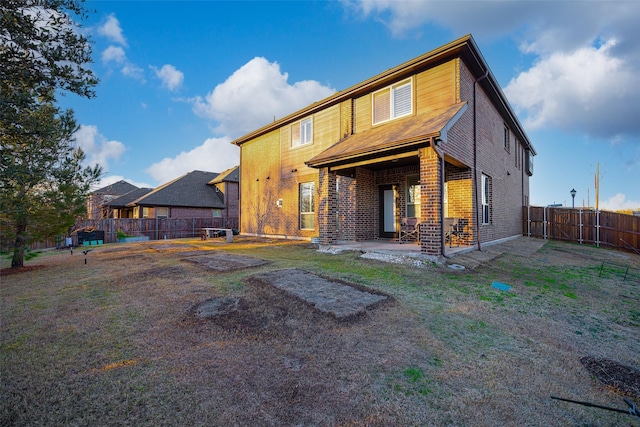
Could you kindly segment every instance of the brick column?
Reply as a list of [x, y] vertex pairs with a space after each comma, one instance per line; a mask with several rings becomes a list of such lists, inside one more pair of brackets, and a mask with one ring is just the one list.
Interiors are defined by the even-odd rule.
[[432, 147], [427, 147], [419, 150], [420, 162], [421, 207], [420, 205], [421, 222], [420, 231], [421, 252], [428, 255], [435, 256], [441, 255], [442, 249], [441, 229], [442, 225], [440, 220], [442, 207], [441, 205], [440, 194], [441, 171], [440, 164], [437, 154]]
[[336, 243], [336, 218], [337, 202], [336, 179], [336, 173], [330, 171], [326, 167], [319, 170], [319, 186], [318, 193], [319, 197], [318, 206], [318, 214], [319, 240], [320, 244], [332, 244]]

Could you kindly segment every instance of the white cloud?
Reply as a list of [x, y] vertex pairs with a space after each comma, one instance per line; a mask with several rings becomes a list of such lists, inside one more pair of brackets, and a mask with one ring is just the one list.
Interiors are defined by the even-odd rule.
[[164, 183], [169, 181], [194, 170], [199, 170], [213, 172], [222, 172], [222, 171], [239, 164], [239, 150], [237, 146], [230, 144], [231, 138], [223, 137], [225, 138], [209, 138], [201, 145], [187, 152], [182, 152], [174, 158], [165, 158], [159, 162], [153, 164], [144, 171], [149, 174], [160, 183]]
[[169, 64], [165, 64], [159, 69], [153, 66], [149, 66], [155, 73], [158, 78], [162, 81], [162, 86], [166, 88], [171, 91], [178, 89], [182, 84], [184, 79], [184, 75], [181, 71], [177, 70], [174, 66]]
[[117, 161], [126, 149], [125, 145], [119, 141], [111, 140], [107, 140], [103, 135], [99, 133], [97, 127], [93, 125], [81, 125], [74, 135], [76, 143], [84, 152], [86, 156], [85, 164], [92, 165], [98, 164], [102, 167], [104, 172], [108, 172], [109, 160]]
[[97, 32], [102, 36], [114, 42], [122, 45], [127, 46], [126, 40], [124, 36], [118, 20], [115, 16], [115, 14], [110, 14], [102, 25], [97, 28]]
[[145, 82], [144, 74], [144, 70], [136, 65], [132, 63], [127, 63], [122, 67], [121, 72], [124, 76], [136, 79], [142, 81], [140, 82]]
[[199, 97], [195, 98], [193, 110], [198, 116], [218, 121], [217, 132], [234, 137], [250, 132], [273, 121], [334, 93], [334, 89], [310, 80], [288, 84], [288, 73], [282, 73], [278, 63], [272, 63], [261, 57], [256, 57], [236, 71], [224, 82], [220, 84], [203, 99]]
[[626, 210], [631, 209], [636, 210], [640, 210], [640, 200], [635, 201], [631, 200], [626, 200], [626, 196], [621, 193], [617, 193], [617, 194], [604, 201], [600, 201], [599, 206], [600, 209], [611, 211]]
[[101, 58], [104, 63], [114, 62], [120, 64], [126, 62], [126, 55], [122, 47], [116, 46], [110, 46], [102, 52]]
[[542, 58], [529, 69], [511, 80], [505, 90], [507, 96], [517, 109], [526, 114], [525, 126], [531, 129], [550, 127], [567, 130], [577, 130], [607, 138], [613, 138], [619, 134], [640, 134], [640, 123], [636, 120], [630, 120], [632, 116], [638, 118], [640, 111], [637, 100], [640, 95], [640, 88], [635, 71], [621, 59], [612, 56], [611, 51], [616, 45], [616, 40], [609, 40], [598, 48], [594, 47], [584, 47], [569, 53], [557, 52]]
[[533, 66], [521, 71], [509, 84], [506, 91], [510, 101], [525, 119], [526, 124], [530, 129], [546, 127], [583, 132], [588, 135], [611, 140], [621, 139], [620, 135], [636, 137], [640, 134], [640, 103], [636, 102], [640, 94], [640, 80], [635, 77], [640, 66], [640, 49], [638, 49], [637, 24], [640, 20], [640, 1], [571, 1], [544, 2], [500, 1], [446, 2], [439, 0], [396, 1], [390, 0], [341, 0], [346, 10], [357, 16], [378, 21], [386, 25], [395, 36], [404, 36], [421, 30], [425, 24], [434, 24], [457, 36], [472, 33], [478, 40], [506, 36], [514, 38], [523, 54], [534, 56]]

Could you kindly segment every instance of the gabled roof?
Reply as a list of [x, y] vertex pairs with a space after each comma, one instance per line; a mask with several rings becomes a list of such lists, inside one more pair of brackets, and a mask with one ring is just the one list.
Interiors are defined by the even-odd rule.
[[478, 84], [482, 86], [515, 135], [532, 154], [536, 154], [535, 150], [491, 71], [488, 66], [472, 36], [467, 35], [449, 43], [383, 72], [373, 77], [310, 105], [287, 116], [241, 137], [231, 142], [239, 146], [246, 142], [293, 122], [346, 100], [361, 96], [434, 66], [457, 57], [462, 58], [475, 78], [479, 79]]
[[134, 205], [151, 206], [187, 207], [206, 208], [225, 208], [222, 195], [216, 187], [208, 184], [219, 175], [218, 173], [201, 171], [193, 171], [162, 185], [145, 195], [127, 204], [127, 206], [136, 206]]
[[239, 182], [239, 166], [235, 166], [222, 172], [215, 178], [208, 184], [215, 184], [225, 182]]
[[116, 196], [123, 195], [133, 190], [138, 189], [138, 187], [123, 180], [114, 183], [96, 190], [91, 193], [93, 194], [116, 195]]
[[138, 188], [131, 191], [106, 203], [105, 205], [114, 208], [124, 208], [128, 204], [154, 190], [151, 188]]
[[451, 106], [432, 111], [382, 126], [375, 127], [369, 130], [349, 136], [320, 153], [307, 162], [307, 166], [316, 167], [328, 166], [366, 158], [370, 156], [378, 156], [394, 152], [411, 150], [427, 144], [432, 137], [446, 140], [446, 130], [450, 128], [466, 109], [467, 102], [462, 102]]

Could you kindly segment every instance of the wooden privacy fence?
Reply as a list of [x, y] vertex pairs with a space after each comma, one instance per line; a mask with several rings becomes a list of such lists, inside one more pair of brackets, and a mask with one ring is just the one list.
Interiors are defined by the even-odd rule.
[[602, 245], [614, 248], [629, 250], [640, 254], [640, 217], [626, 214], [590, 209], [575, 209], [563, 207], [538, 207], [531, 206], [523, 208], [523, 235], [531, 237], [538, 237], [546, 239], [562, 240], [576, 242], [582, 244], [592, 244], [598, 246]]
[[[75, 229], [79, 231], [86, 230], [103, 230], [105, 233], [105, 243], [113, 243], [118, 241], [118, 231], [122, 231], [126, 235], [134, 237], [147, 237], [151, 240], [156, 240], [182, 238], [201, 236], [201, 228], [238, 228], [238, 218], [213, 218], [166, 218], [162, 219], [152, 218], [142, 218], [138, 219], [130, 218], [114, 218], [94, 220], [84, 220], [76, 222]], [[74, 237], [74, 244], [77, 242]]]

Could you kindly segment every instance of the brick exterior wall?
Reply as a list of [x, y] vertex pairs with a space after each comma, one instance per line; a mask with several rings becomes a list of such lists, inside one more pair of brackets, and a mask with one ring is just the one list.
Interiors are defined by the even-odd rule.
[[335, 214], [337, 207], [337, 195], [336, 186], [337, 178], [335, 172], [330, 172], [328, 168], [322, 168], [319, 172], [319, 185], [318, 194], [319, 196], [317, 214], [319, 229], [320, 244], [332, 244], [336, 243], [336, 218]]
[[[525, 153], [521, 142], [511, 132], [509, 150], [504, 147], [503, 133], [505, 122], [484, 91], [481, 82], [476, 85], [477, 101], [473, 99], [475, 79], [462, 59], [453, 59], [451, 78], [456, 80], [452, 102], [467, 102], [467, 108], [448, 131], [446, 140], [440, 146], [445, 158], [444, 169], [435, 150], [430, 147], [421, 148], [414, 164], [402, 167], [375, 171], [364, 166], [357, 167], [339, 176], [327, 169], [317, 170], [309, 168], [303, 163], [330, 145], [312, 145], [293, 151], [287, 146], [288, 124], [241, 144], [241, 231], [245, 233], [307, 238], [319, 236], [323, 244], [342, 240], [359, 241], [380, 237], [380, 185], [392, 185], [396, 191], [396, 218], [406, 217], [407, 176], [420, 174], [420, 192], [421, 248], [423, 253], [438, 256], [444, 251], [442, 216], [468, 219], [468, 244], [476, 243], [479, 235], [481, 243], [521, 234], [521, 206], [528, 202], [529, 178], [525, 170]], [[359, 94], [355, 100], [343, 100], [328, 113], [315, 112], [314, 131], [335, 138], [334, 143], [353, 133], [357, 123], [370, 123], [370, 119], [355, 116], [370, 114], [370, 102], [365, 94]], [[314, 182], [316, 191], [316, 225], [314, 230], [299, 230], [299, 185], [306, 182]], [[490, 198], [491, 224], [478, 224], [478, 208], [481, 198], [481, 174], [490, 177], [491, 189]], [[447, 182], [448, 196], [446, 211], [442, 202], [443, 190], [440, 185], [442, 179]], [[475, 106], [477, 145], [474, 157], [474, 105]], [[420, 104], [421, 111], [427, 111], [429, 107]], [[414, 88], [423, 92], [431, 89]]]
[[441, 203], [440, 188], [441, 172], [440, 160], [436, 152], [432, 147], [420, 149], [420, 174], [421, 196], [421, 215], [420, 238], [421, 252], [428, 255], [437, 256], [441, 254], [443, 242], [442, 243]]

